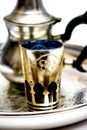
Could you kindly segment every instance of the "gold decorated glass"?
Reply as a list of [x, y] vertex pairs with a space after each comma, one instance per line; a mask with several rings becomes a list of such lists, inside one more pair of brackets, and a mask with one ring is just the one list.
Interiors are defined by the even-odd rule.
[[23, 71], [25, 83], [25, 92], [28, 105], [30, 109], [37, 110], [46, 110], [53, 109], [57, 107], [58, 107], [59, 100], [60, 94], [61, 73], [62, 69], [63, 55], [63, 44], [57, 41], [51, 40], [34, 40], [30, 41], [24, 41], [21, 45], [21, 55]]

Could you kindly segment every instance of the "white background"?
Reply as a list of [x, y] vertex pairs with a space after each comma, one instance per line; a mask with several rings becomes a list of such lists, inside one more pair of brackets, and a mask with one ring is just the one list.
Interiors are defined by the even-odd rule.
[[[52, 15], [56, 17], [62, 18], [62, 21], [54, 26], [53, 30], [53, 34], [59, 34], [57, 35], [64, 33], [65, 29], [66, 26], [71, 19], [86, 12], [87, 8], [87, 0], [43, 0], [43, 3], [47, 11]], [[0, 43], [5, 42], [7, 38], [8, 32], [7, 33], [7, 28], [3, 19], [3, 17], [11, 13], [14, 8], [16, 4], [17, 0], [1, 0], [0, 3]], [[74, 29], [71, 39], [67, 42], [74, 44], [87, 45], [87, 26], [86, 24], [82, 24], [78, 26]]]

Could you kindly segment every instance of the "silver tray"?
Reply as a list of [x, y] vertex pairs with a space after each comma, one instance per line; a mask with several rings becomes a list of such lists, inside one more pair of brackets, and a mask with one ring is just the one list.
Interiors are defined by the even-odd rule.
[[[17, 86], [12, 84], [1, 75], [3, 74], [0, 74], [0, 129], [22, 129], [43, 129], [54, 128], [63, 126], [71, 124], [87, 119], [87, 73], [84, 73], [80, 72], [74, 68], [73, 69], [71, 64], [68, 64], [63, 67], [62, 75], [61, 90], [61, 96], [59, 106], [57, 109], [53, 110], [46, 111], [30, 112], [27, 108], [25, 101], [24, 91], [18, 88], [17, 87]], [[65, 55], [64, 53], [65, 58], [66, 58], [72, 61], [76, 58], [82, 48], [79, 46], [74, 47], [69, 45], [65, 47]], [[87, 65], [85, 62], [84, 64], [83, 64], [87, 69]]]

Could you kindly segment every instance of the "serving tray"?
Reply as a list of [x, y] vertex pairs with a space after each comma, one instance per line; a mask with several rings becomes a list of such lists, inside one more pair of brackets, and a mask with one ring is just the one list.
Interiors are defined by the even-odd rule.
[[[72, 62], [69, 62], [63, 67], [62, 75], [61, 88], [61, 95], [59, 104], [58, 108], [54, 109], [55, 110], [41, 111], [29, 111], [25, 102], [25, 96], [24, 92], [21, 88], [16, 86], [17, 85], [12, 84], [7, 80], [3, 76], [0, 72], [0, 130], [1, 128], [4, 129], [28, 129], [45, 129], [58, 127], [67, 125], [71, 124], [87, 119], [87, 73], [84, 73], [80, 72], [74, 68], [72, 68], [72, 65], [71, 65], [73, 61], [74, 60], [78, 57], [77, 56], [80, 52], [81, 47], [79, 46], [75, 48], [75, 47], [68, 45], [70, 46], [66, 46], [65, 49], [64, 56], [67, 61], [72, 61]], [[83, 64], [86, 69], [87, 67], [87, 62], [86, 62]]]

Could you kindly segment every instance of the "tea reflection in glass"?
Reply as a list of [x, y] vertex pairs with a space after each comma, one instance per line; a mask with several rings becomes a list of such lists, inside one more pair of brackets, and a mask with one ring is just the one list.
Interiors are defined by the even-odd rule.
[[63, 55], [63, 46], [60, 42], [52, 40], [33, 40], [31, 41], [24, 41], [21, 45], [21, 51], [22, 63], [23, 71], [25, 82], [25, 90], [27, 102], [30, 109], [37, 110], [46, 110], [53, 109], [57, 107], [58, 107], [59, 100], [60, 94], [61, 73], [62, 69]]

